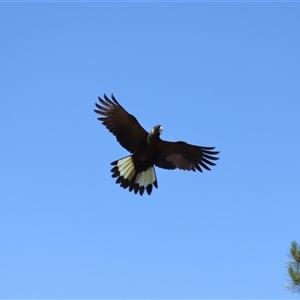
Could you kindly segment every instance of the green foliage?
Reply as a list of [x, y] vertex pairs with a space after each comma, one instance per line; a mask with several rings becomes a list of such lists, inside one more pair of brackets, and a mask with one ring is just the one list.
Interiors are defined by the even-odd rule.
[[297, 263], [300, 263], [300, 246], [298, 245], [297, 244], [294, 240], [292, 243], [292, 247], [291, 248], [290, 253]]
[[291, 245], [290, 253], [290, 257], [294, 260], [291, 262], [287, 263], [288, 273], [291, 279], [291, 281], [287, 288], [293, 292], [294, 293], [298, 292], [299, 294], [300, 292], [300, 247], [294, 240]]

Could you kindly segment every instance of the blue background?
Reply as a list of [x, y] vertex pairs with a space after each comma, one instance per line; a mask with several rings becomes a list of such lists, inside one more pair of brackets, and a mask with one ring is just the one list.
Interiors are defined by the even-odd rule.
[[[289, 279], [285, 268], [291, 241], [300, 241], [300, 160], [300, 133], [300, 3], [5, 3], [0, 3], [1, 118], [0, 195], [1, 199], [0, 222], [0, 298], [260, 298], [297, 298], [285, 289]], [[111, 177], [110, 162], [128, 155], [99, 121], [93, 111], [97, 96], [113, 93], [120, 103], [135, 116], [147, 131], [159, 123], [164, 127], [163, 139], [173, 141], [182, 140], [196, 145], [214, 146], [221, 151], [219, 160], [211, 172], [199, 173], [156, 169], [159, 188], [141, 197], [119, 187]]]

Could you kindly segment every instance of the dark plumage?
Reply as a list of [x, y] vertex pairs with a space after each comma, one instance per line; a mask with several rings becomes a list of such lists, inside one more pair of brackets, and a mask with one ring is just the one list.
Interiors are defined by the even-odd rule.
[[160, 135], [163, 129], [161, 125], [157, 125], [148, 133], [139, 123], [135, 117], [127, 112], [118, 102], [112, 94], [110, 100], [104, 93], [104, 99], [98, 97], [100, 104], [95, 103], [96, 107], [95, 112], [102, 116], [97, 119], [102, 122], [111, 133], [116, 136], [117, 140], [125, 149], [129, 151], [132, 155], [126, 157], [110, 163], [114, 166], [111, 170], [113, 177], [117, 178], [116, 183], [120, 183], [120, 187], [129, 188], [129, 191], [139, 192], [142, 196], [145, 190], [150, 195], [152, 191], [152, 186], [158, 187], [154, 166], [166, 169], [177, 169], [202, 172], [202, 168], [210, 171], [210, 167], [215, 165], [214, 161], [218, 159], [215, 155], [220, 152], [214, 151], [214, 147], [206, 147], [191, 145], [181, 141], [177, 142], [169, 142], [160, 139]]

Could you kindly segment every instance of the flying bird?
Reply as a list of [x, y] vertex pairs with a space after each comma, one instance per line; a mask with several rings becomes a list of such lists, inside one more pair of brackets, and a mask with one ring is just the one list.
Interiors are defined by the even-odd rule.
[[202, 172], [202, 168], [208, 170], [216, 164], [212, 161], [218, 160], [217, 155], [220, 151], [213, 151], [216, 147], [205, 147], [192, 145], [182, 141], [174, 142], [165, 141], [160, 138], [163, 128], [161, 125], [154, 126], [149, 133], [141, 126], [136, 118], [125, 110], [119, 103], [112, 94], [110, 100], [104, 93], [104, 99], [98, 97], [100, 104], [95, 103], [97, 109], [93, 110], [102, 117], [97, 118], [116, 138], [120, 145], [132, 154], [128, 156], [117, 160], [110, 164], [114, 166], [111, 170], [113, 178], [117, 178], [115, 182], [125, 189], [127, 188], [137, 194], [143, 195], [145, 190], [150, 196], [153, 186], [158, 187], [157, 179], [154, 166], [170, 170], [177, 169], [192, 171], [198, 171]]

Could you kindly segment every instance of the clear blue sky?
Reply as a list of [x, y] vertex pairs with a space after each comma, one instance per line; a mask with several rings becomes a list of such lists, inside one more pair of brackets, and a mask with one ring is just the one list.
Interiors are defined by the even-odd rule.
[[[291, 241], [300, 241], [300, 21], [300, 3], [9, 3], [0, 3], [1, 119], [0, 196], [1, 200], [0, 221], [0, 298], [292, 298], [299, 297], [285, 290], [288, 280], [285, 264]], [[152, 194], [141, 197], [119, 187], [111, 177], [111, 162], [128, 154], [100, 122], [93, 111], [97, 96], [113, 93], [121, 104], [148, 130], [159, 123], [164, 126], [163, 139], [174, 141], [182, 140], [196, 145], [214, 146], [221, 151], [220, 159], [211, 172], [199, 173], [156, 169], [159, 187]]]

